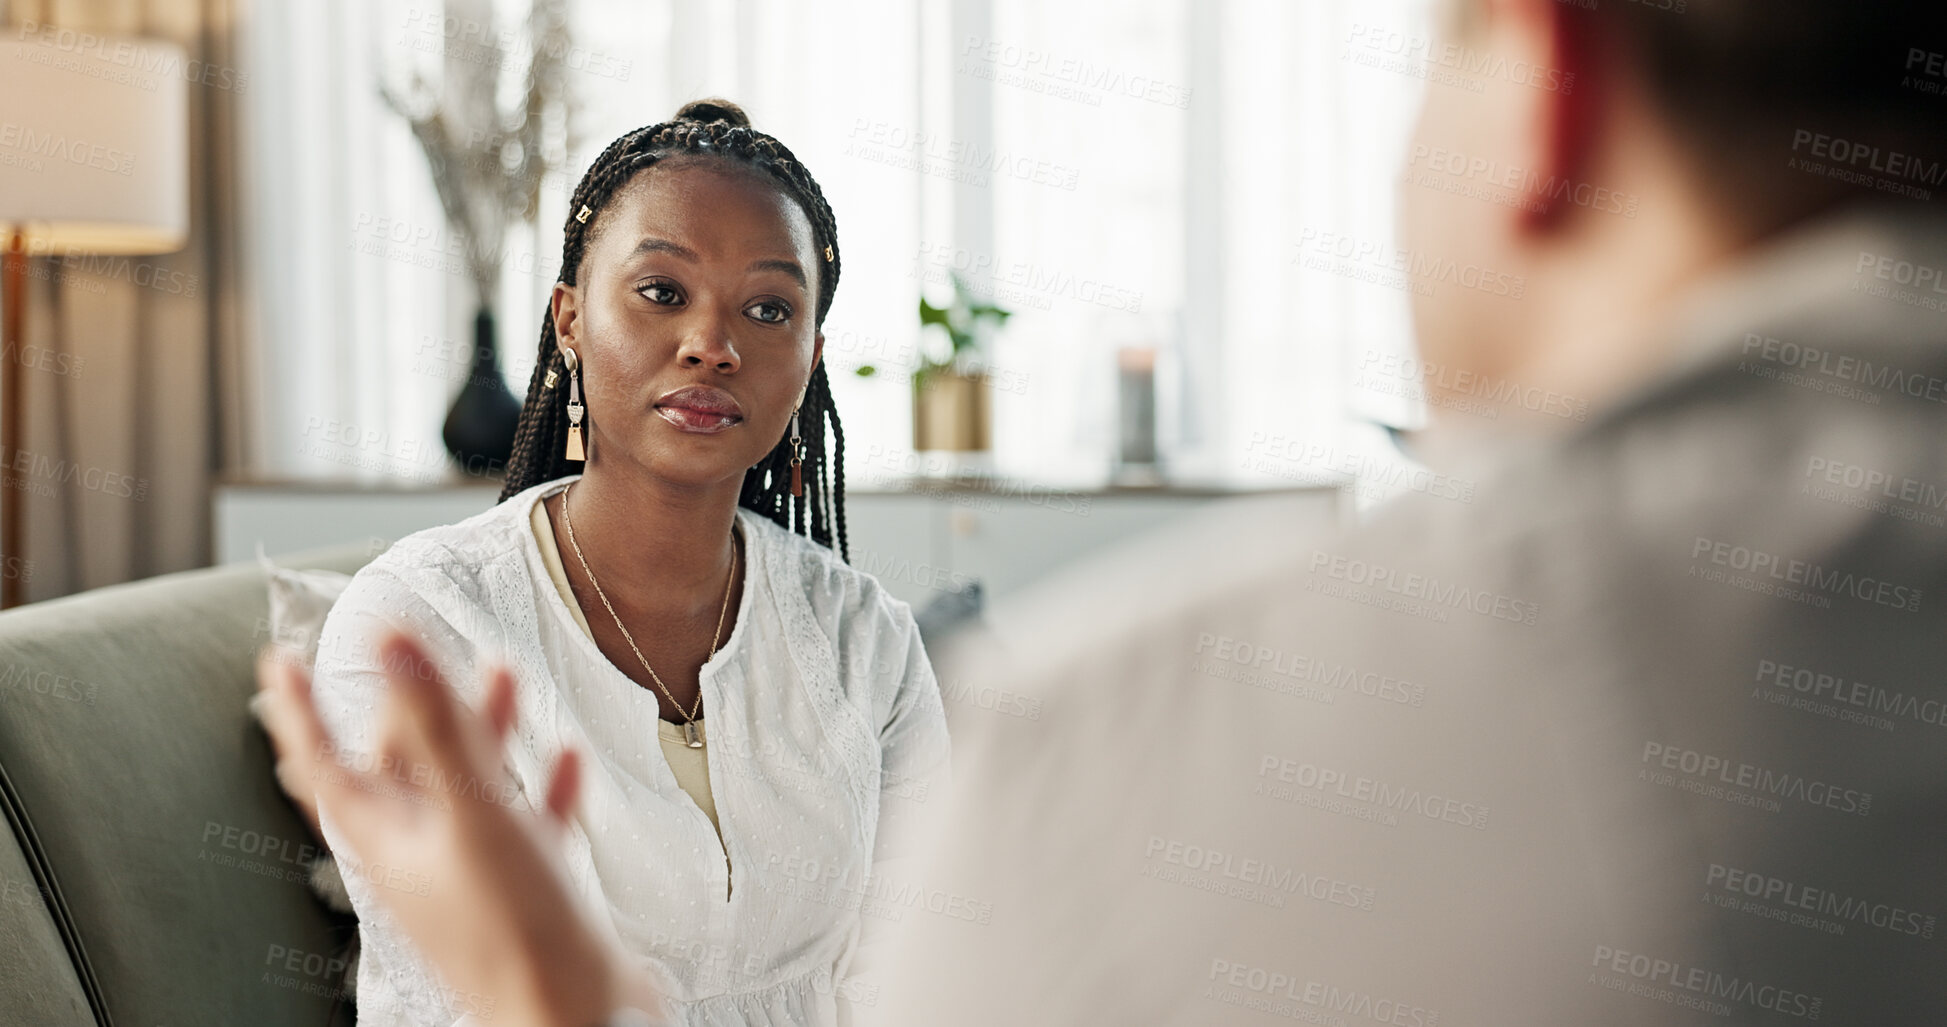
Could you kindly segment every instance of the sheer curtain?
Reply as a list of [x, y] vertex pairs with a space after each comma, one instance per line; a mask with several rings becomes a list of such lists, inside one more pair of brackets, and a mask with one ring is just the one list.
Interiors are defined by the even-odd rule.
[[1077, 166], [1082, 185], [1069, 194], [1004, 179], [995, 188], [996, 244], [1004, 261], [1110, 282], [1096, 302], [1057, 295], [1047, 310], [1027, 302], [1004, 336], [1003, 363], [1034, 381], [1031, 392], [1002, 395], [1003, 459], [1052, 472], [1057, 464], [1100, 464], [1109, 456], [1114, 347], [1157, 345], [1165, 448], [1179, 476], [1271, 484], [1324, 479], [1342, 460], [1290, 459], [1282, 440], [1322, 445], [1335, 454], [1365, 446], [1361, 423], [1413, 426], [1417, 404], [1351, 387], [1355, 362], [1368, 352], [1401, 353], [1411, 348], [1404, 292], [1307, 265], [1303, 255], [1344, 240], [1391, 249], [1394, 185], [1421, 83], [1414, 77], [1372, 71], [1347, 58], [1349, 34], [1366, 23], [1407, 29], [1424, 16], [1420, 0], [1229, 0], [1219, 3], [1144, 0], [1102, 9], [994, 0], [1002, 45], [993, 62], [1025, 73], [995, 88], [999, 147], [1031, 150]]
[[241, 44], [258, 74], [245, 136], [251, 252], [262, 353], [259, 388], [264, 398], [258, 472], [273, 476], [437, 479], [443, 469], [438, 434], [448, 396], [458, 389], [448, 370], [465, 362], [437, 359], [453, 350], [458, 318], [448, 314], [468, 289], [464, 271], [447, 251], [450, 240], [425, 164], [407, 126], [379, 99], [380, 70], [407, 61], [420, 37], [405, 28], [408, 6], [360, 1], [330, 4], [255, 4]]
[[[577, 0], [572, 9], [579, 63], [571, 84], [580, 105], [568, 172], [546, 185], [539, 223], [511, 239], [500, 308], [502, 364], [520, 394], [556, 265], [567, 194], [588, 162], [611, 139], [704, 94], [735, 98], [814, 169], [838, 216], [847, 272], [826, 328], [829, 369], [848, 427], [848, 465], [861, 479], [910, 471], [910, 393], [903, 374], [853, 375], [863, 363], [898, 373], [924, 345], [914, 307], [921, 292], [943, 303], [951, 272], [1016, 314], [995, 338], [995, 466], [1004, 473], [1079, 481], [1101, 474], [1112, 452], [1117, 348], [1157, 349], [1163, 452], [1182, 476], [1266, 485], [1331, 477], [1315, 460], [1252, 465], [1271, 438], [1353, 447], [1359, 424], [1413, 425], [1420, 413], [1411, 399], [1352, 387], [1355, 360], [1410, 347], [1402, 288], [1303, 258], [1322, 243], [1391, 246], [1394, 175], [1422, 80], [1358, 63], [1348, 39], [1368, 22], [1415, 32], [1427, 0], [1153, 0], [1060, 4], [1015, 0]], [[465, 372], [471, 303], [422, 160], [403, 123], [378, 100], [378, 83], [469, 39], [437, 0], [399, 4], [355, 0], [335, 5], [260, 5], [248, 41], [261, 61], [284, 69], [254, 94], [250, 131], [265, 355], [262, 473], [436, 479], [443, 471], [438, 425]], [[525, 3], [495, 0], [502, 28], [518, 28]]]

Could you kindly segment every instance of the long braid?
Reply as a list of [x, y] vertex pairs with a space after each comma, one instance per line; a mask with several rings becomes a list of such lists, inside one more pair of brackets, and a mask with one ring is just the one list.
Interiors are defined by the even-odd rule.
[[[570, 199], [559, 281], [574, 286], [590, 235], [610, 198], [636, 175], [666, 157], [696, 155], [725, 159], [766, 172], [805, 213], [813, 228], [818, 276], [816, 324], [821, 328], [831, 305], [841, 269], [835, 218], [818, 184], [788, 148], [771, 136], [754, 130], [740, 108], [724, 100], [703, 100], [684, 105], [674, 120], [634, 130], [613, 141], [593, 162]], [[790, 496], [790, 446], [785, 437], [744, 476], [738, 503], [849, 558], [844, 506], [843, 431], [822, 361], [810, 378], [799, 417], [805, 453], [801, 473], [806, 495]], [[549, 311], [543, 315], [537, 358], [516, 434], [501, 501], [537, 484], [577, 472], [581, 464], [565, 459], [567, 372]], [[584, 220], [575, 217], [585, 205], [592, 213]]]

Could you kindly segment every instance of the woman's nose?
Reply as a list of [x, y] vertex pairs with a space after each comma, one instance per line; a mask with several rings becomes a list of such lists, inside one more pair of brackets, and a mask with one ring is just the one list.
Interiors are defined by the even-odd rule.
[[728, 320], [716, 314], [698, 312], [687, 326], [678, 354], [679, 362], [687, 367], [709, 367], [724, 373], [734, 372], [740, 368], [740, 358], [735, 346]]

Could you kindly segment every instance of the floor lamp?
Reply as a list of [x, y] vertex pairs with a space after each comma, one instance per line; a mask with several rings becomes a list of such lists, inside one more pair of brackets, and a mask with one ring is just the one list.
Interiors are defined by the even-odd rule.
[[20, 604], [25, 566], [21, 495], [26, 483], [16, 470], [29, 365], [24, 361], [27, 282], [31, 258], [79, 255], [130, 256], [158, 254], [181, 249], [188, 235], [187, 145], [188, 135], [187, 83], [195, 68], [176, 44], [44, 26], [0, 45], [0, 240], [4, 240], [3, 352], [0, 356], [0, 609]]

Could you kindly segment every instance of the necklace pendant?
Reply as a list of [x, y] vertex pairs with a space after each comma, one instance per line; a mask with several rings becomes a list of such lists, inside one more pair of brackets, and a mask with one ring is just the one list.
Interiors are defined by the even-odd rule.
[[685, 741], [688, 748], [695, 749], [702, 749], [705, 743], [699, 735], [694, 721], [686, 721], [683, 726]]

